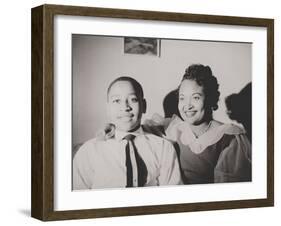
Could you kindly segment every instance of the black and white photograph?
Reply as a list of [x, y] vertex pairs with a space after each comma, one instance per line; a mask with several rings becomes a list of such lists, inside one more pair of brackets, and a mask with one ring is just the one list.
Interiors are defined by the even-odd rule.
[[[96, 189], [124, 189], [136, 187], [167, 186], [188, 186], [230, 183], [251, 183], [252, 177], [252, 42], [233, 42], [156, 38], [107, 36], [76, 34], [72, 34], [72, 190], [77, 191]], [[153, 54], [159, 57], [148, 57]]]
[[41, 221], [174, 213], [274, 206], [274, 19], [266, 18], [200, 14], [101, 8], [97, 7], [51, 5], [46, 4], [32, 9], [32, 167], [31, 215]]

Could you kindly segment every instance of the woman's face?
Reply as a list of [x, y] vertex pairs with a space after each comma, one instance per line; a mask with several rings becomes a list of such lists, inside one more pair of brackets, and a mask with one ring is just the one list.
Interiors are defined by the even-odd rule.
[[205, 95], [203, 91], [203, 87], [198, 85], [196, 81], [192, 80], [183, 80], [180, 86], [179, 91], [179, 99], [178, 108], [181, 116], [183, 120], [188, 122], [193, 125], [198, 125], [202, 123], [204, 119], [205, 109], [204, 107]]

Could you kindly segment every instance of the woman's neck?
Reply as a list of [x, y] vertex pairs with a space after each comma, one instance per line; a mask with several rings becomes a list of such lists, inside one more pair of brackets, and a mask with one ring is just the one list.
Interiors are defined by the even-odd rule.
[[210, 120], [208, 121], [202, 122], [201, 124], [197, 125], [190, 125], [190, 127], [192, 131], [197, 138], [207, 132], [211, 126], [212, 120]]

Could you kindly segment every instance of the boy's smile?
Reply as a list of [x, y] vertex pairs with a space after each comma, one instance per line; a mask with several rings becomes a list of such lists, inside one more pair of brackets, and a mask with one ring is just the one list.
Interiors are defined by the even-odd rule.
[[134, 114], [128, 113], [130, 114], [126, 114], [116, 117], [119, 119], [125, 122], [128, 122], [133, 120], [134, 116]]
[[143, 112], [144, 112], [143, 108], [143, 104], [142, 104], [144, 100], [137, 94], [132, 84], [128, 81], [118, 81], [112, 85], [109, 91], [108, 96], [108, 101], [107, 105], [108, 113], [111, 123], [115, 124], [116, 128], [122, 131], [130, 131], [135, 129], [139, 127], [141, 123], [141, 117]]

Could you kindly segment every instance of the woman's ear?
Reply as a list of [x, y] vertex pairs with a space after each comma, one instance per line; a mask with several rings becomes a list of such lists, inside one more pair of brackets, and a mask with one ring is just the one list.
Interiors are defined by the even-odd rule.
[[142, 102], [142, 113], [146, 113], [147, 108], [147, 104], [145, 99], [143, 99]]

